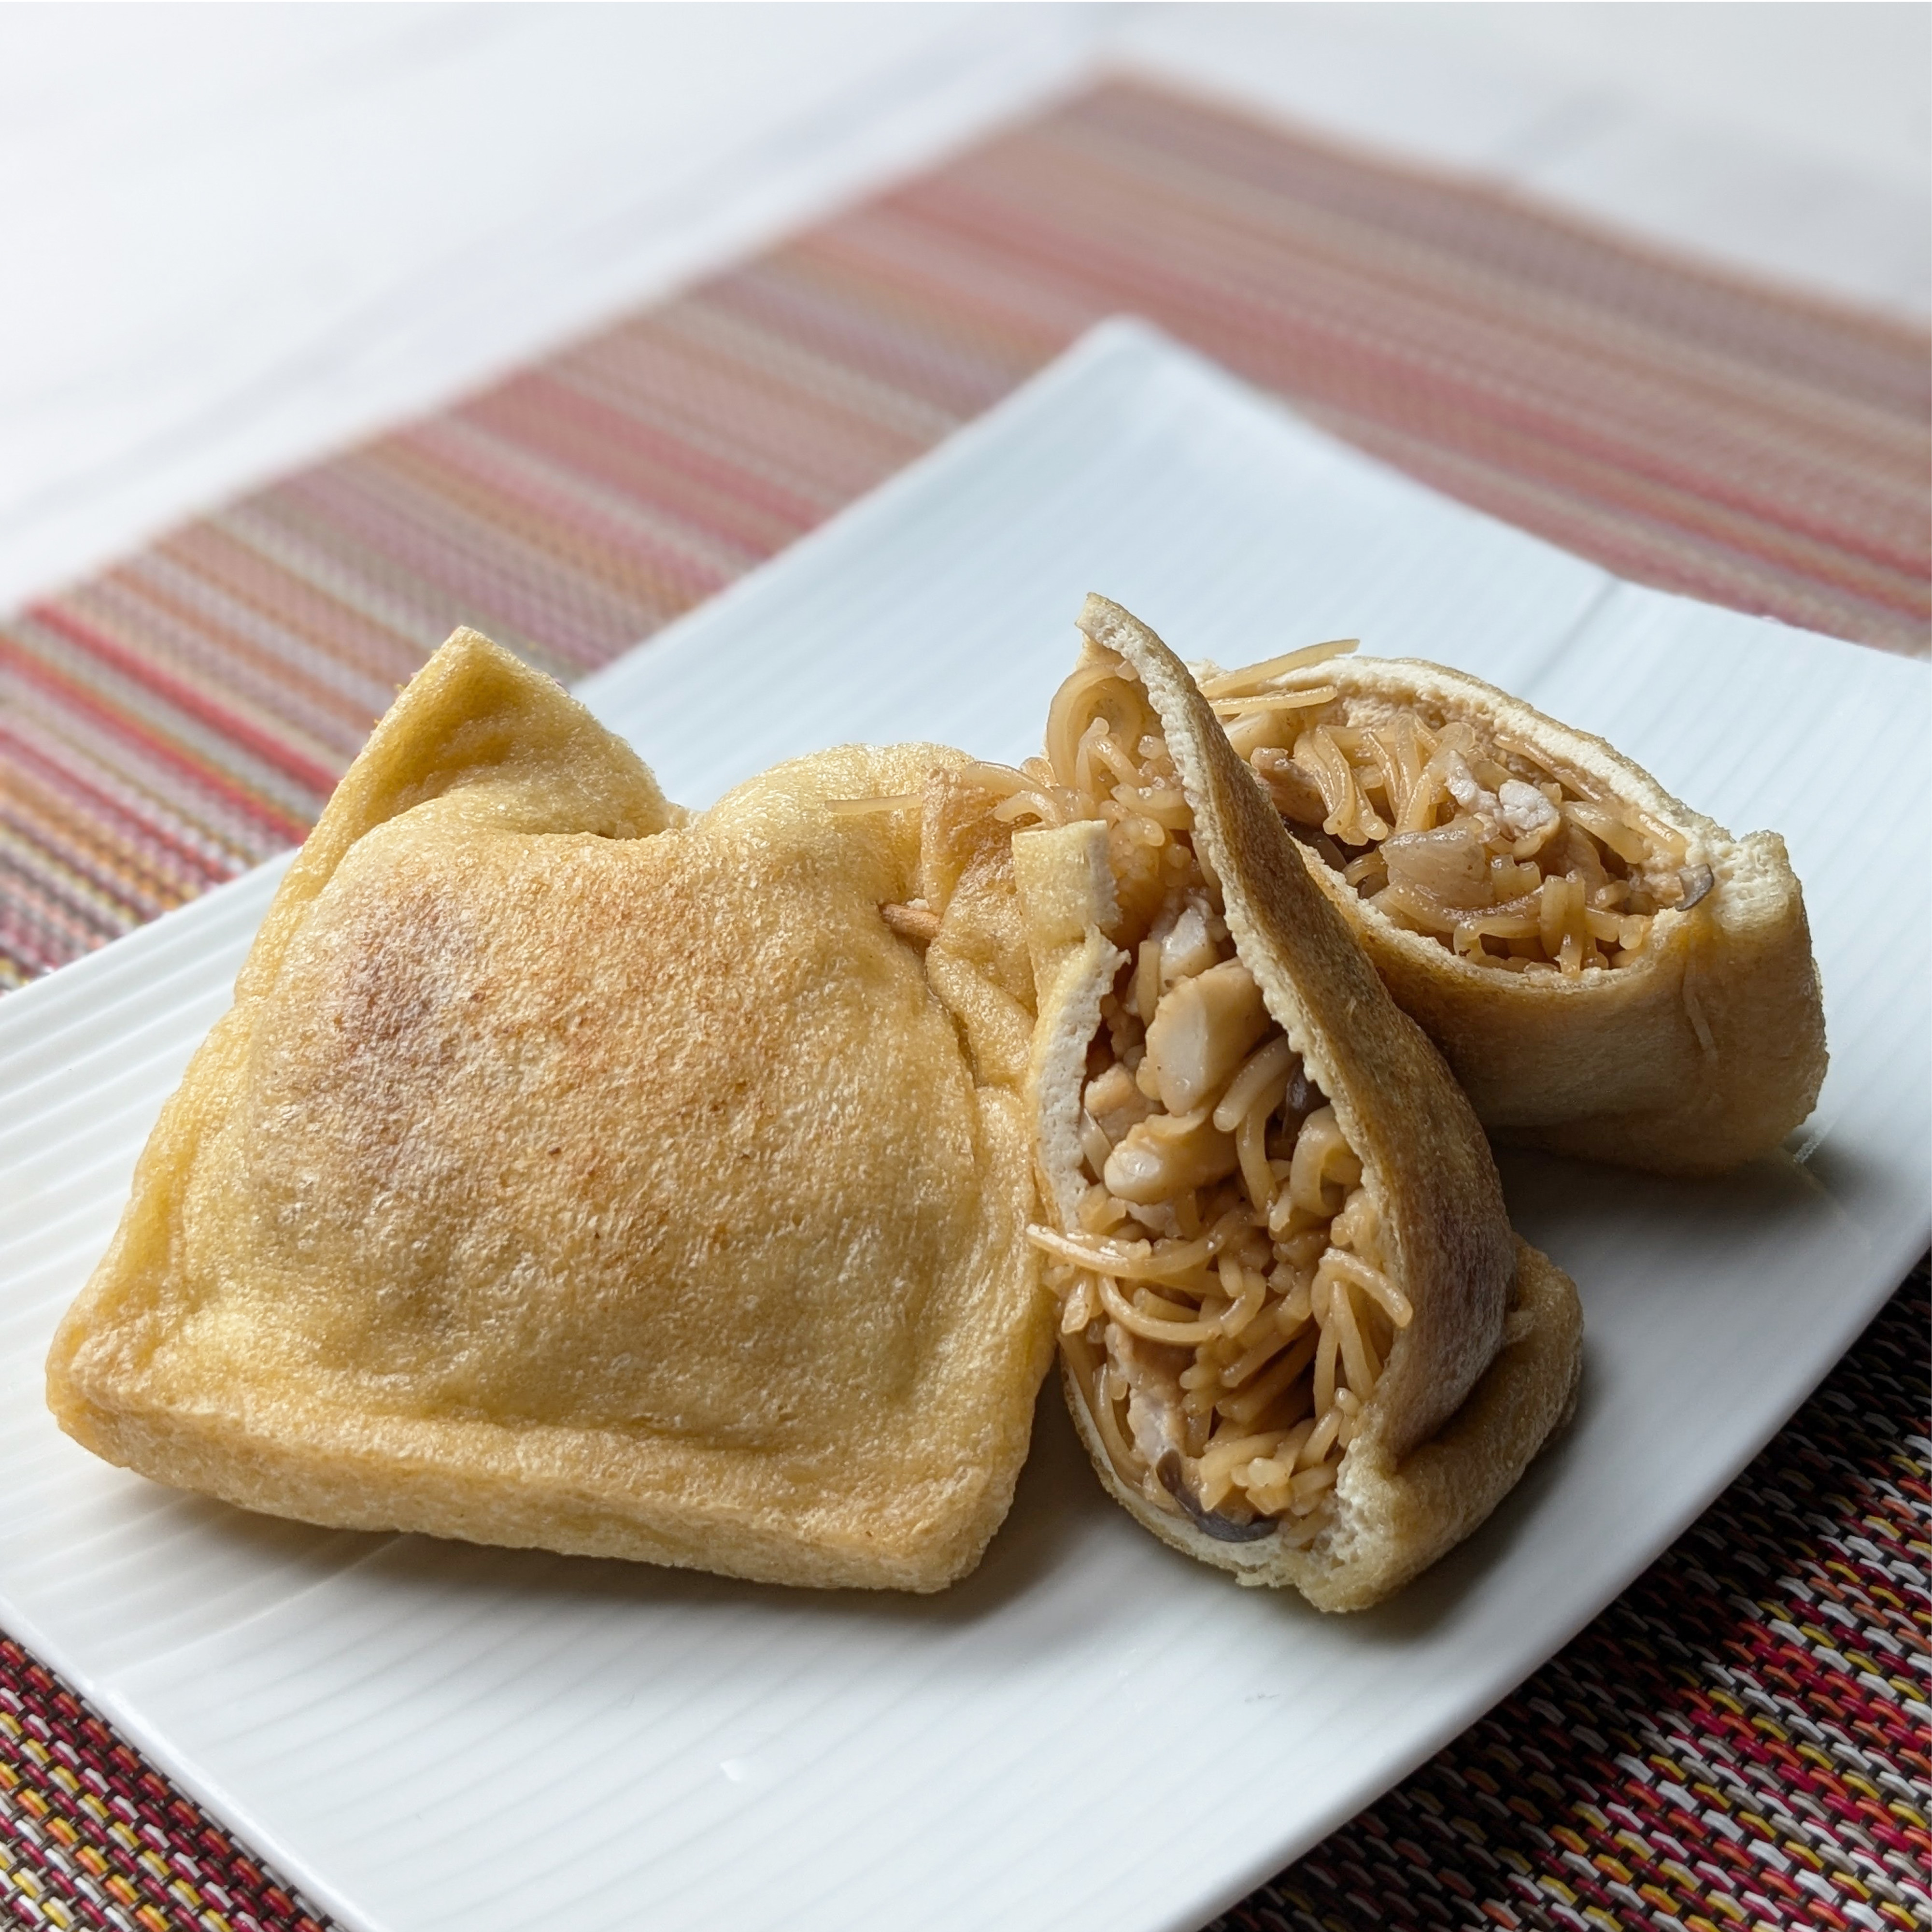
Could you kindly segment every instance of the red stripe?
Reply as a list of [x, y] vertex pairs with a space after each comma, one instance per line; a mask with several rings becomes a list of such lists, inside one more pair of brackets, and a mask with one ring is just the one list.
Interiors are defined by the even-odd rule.
[[265, 763], [326, 797], [333, 789], [340, 773], [302, 755], [247, 718], [215, 702], [157, 662], [116, 643], [61, 605], [45, 602], [28, 605], [25, 614], [148, 689], [187, 716], [192, 717], [244, 748]]
[[10, 670], [78, 714], [177, 770], [196, 787], [208, 792], [286, 839], [298, 843], [306, 835], [309, 825], [213, 766], [200, 763], [162, 735], [144, 728], [106, 704], [83, 685], [62, 678], [0, 628], [0, 658]]

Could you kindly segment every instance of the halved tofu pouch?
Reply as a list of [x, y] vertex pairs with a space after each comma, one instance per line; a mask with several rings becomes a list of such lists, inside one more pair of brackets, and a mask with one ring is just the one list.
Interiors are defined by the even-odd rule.
[[1393, 995], [1441, 1048], [1490, 1132], [1503, 1139], [1669, 1173], [1718, 1172], [1774, 1148], [1812, 1111], [1826, 1066], [1822, 998], [1801, 891], [1780, 837], [1761, 831], [1741, 840], [1684, 804], [1612, 748], [1468, 676], [1421, 662], [1339, 658], [1337, 646], [1319, 646], [1247, 669], [1206, 676], [1203, 686], [1236, 751], [1263, 779], [1316, 880], [1364, 945]]
[[558, 688], [473, 632], [458, 632], [405, 691], [351, 770], [285, 880], [219, 1022], [154, 1130], [113, 1245], [58, 1330], [48, 1364], [49, 1401], [64, 1429], [99, 1455], [162, 1481], [311, 1522], [634, 1558], [793, 1584], [936, 1589], [971, 1568], [1008, 1508], [1052, 1345], [1052, 1308], [1024, 1234], [1034, 1198], [1022, 1089], [1031, 1030], [1031, 981], [1004, 836], [942, 748], [845, 748], [778, 767], [694, 818], [668, 804], [637, 757]]
[[1356, 1610], [1386, 1597], [1485, 1519], [1570, 1408], [1580, 1371], [1582, 1321], [1574, 1284], [1510, 1231], [1488, 1143], [1438, 1054], [1390, 998], [1184, 668], [1156, 637], [1117, 605], [1090, 597], [1079, 620], [1088, 644], [1052, 706], [1046, 758], [1011, 776], [1013, 857], [1040, 994], [1030, 1089], [1042, 1190], [1053, 1226], [1034, 1231], [1060, 1303], [1063, 1376], [1072, 1415], [1106, 1486], [1142, 1523], [1172, 1545], [1252, 1585], [1293, 1585], [1323, 1610]]

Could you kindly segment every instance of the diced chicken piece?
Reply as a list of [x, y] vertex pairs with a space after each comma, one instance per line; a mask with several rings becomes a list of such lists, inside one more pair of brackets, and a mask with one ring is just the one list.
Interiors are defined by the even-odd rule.
[[1497, 796], [1501, 823], [1514, 838], [1520, 841], [1552, 832], [1561, 820], [1561, 812], [1536, 786], [1512, 778], [1502, 783]]
[[1208, 970], [1216, 964], [1220, 952], [1210, 929], [1210, 911], [1203, 901], [1192, 898], [1185, 903], [1168, 930], [1159, 935], [1160, 947], [1160, 977], [1163, 987]]
[[1494, 818], [1501, 810], [1497, 796], [1481, 786], [1460, 753], [1450, 752], [1446, 761], [1444, 783], [1458, 805], [1467, 812], [1484, 814]]
[[[1162, 1105], [1172, 1115], [1190, 1114], [1216, 1094], [1271, 1024], [1258, 988], [1244, 965], [1232, 959], [1173, 985], [1164, 994], [1146, 1035], [1147, 1062], [1154, 1070], [1150, 1084]], [[1147, 1091], [1150, 1082], [1144, 1075], [1140, 1084]]]
[[1181, 1443], [1184, 1432], [1178, 1376], [1188, 1358], [1185, 1352], [1135, 1336], [1110, 1322], [1108, 1326], [1107, 1349], [1111, 1365], [1129, 1392], [1127, 1424], [1134, 1448], [1150, 1469]]
[[1131, 1072], [1118, 1062], [1088, 1084], [1083, 1098], [1085, 1108], [1097, 1121], [1140, 1098]]
[[1114, 1148], [1105, 1164], [1102, 1179], [1109, 1192], [1128, 1203], [1146, 1204], [1168, 1201], [1190, 1189], [1208, 1185], [1234, 1172], [1239, 1160], [1234, 1135], [1216, 1129], [1207, 1111], [1181, 1116], [1155, 1115], [1135, 1125]]

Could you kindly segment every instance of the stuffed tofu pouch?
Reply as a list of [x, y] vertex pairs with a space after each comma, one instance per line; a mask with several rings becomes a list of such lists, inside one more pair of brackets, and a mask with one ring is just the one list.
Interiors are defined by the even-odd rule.
[[1088, 644], [1052, 706], [1046, 758], [1009, 776], [1013, 859], [1040, 993], [1030, 1088], [1041, 1187], [1052, 1225], [1034, 1231], [1060, 1300], [1063, 1377], [1075, 1420], [1106, 1487], [1141, 1522], [1172, 1544], [1252, 1584], [1293, 1585], [1324, 1610], [1361, 1608], [1400, 1587], [1481, 1522], [1568, 1413], [1580, 1372], [1581, 1312], [1570, 1281], [1511, 1232], [1485, 1137], [1436, 1052], [1390, 999], [1337, 911], [1312, 884], [1280, 820], [1181, 664], [1150, 632], [1106, 600], [1090, 597], [1079, 620]]
[[411, 684], [371, 739], [286, 878], [220, 1021], [154, 1130], [113, 1245], [58, 1330], [49, 1362], [49, 1400], [63, 1428], [98, 1454], [163, 1481], [308, 1522], [635, 1558], [800, 1585], [938, 1588], [970, 1568], [1007, 1509], [1052, 1346], [1052, 1312], [1024, 1232], [1033, 1199], [1022, 1087], [1032, 1021], [1030, 976], [1004, 842], [941, 748], [844, 749], [779, 767], [693, 818], [668, 804], [636, 757], [559, 688], [474, 633], [458, 632]]
[[1812, 1111], [1826, 1066], [1822, 1000], [1802, 894], [1780, 838], [1762, 831], [1741, 840], [1665, 792], [1655, 780], [1600, 740], [1570, 729], [1474, 678], [1420, 662], [1339, 658], [1323, 646], [1203, 681], [1234, 748], [1264, 780], [1319, 884], [1360, 940], [1396, 1000], [1436, 1040], [1489, 1130], [1499, 1138], [1670, 1173], [1717, 1172], [1774, 1147]]

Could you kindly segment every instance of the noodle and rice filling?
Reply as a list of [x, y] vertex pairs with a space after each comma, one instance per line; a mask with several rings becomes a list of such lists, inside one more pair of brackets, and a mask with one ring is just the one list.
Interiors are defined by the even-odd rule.
[[1402, 928], [1430, 937], [1467, 959], [1507, 971], [1570, 976], [1629, 964], [1644, 956], [1658, 911], [1689, 910], [1711, 889], [1709, 867], [1689, 862], [1689, 841], [1665, 822], [1574, 770], [1558, 770], [1533, 751], [1481, 722], [1303, 679], [1286, 686], [1280, 681], [1354, 647], [1347, 642], [1312, 646], [1246, 669], [1205, 678], [1202, 683], [1235, 750], [1257, 772], [1288, 825], [1359, 894]]
[[1078, 1125], [1084, 1186], [1072, 1228], [1030, 1231], [1060, 1299], [1065, 1353], [1110, 1460], [1123, 1482], [1221, 1540], [1278, 1534], [1306, 1541], [1323, 1527], [1340, 1462], [1410, 1306], [1390, 1278], [1376, 1205], [1337, 1120], [1234, 951], [1218, 886], [1193, 847], [1192, 820], [1156, 716], [1130, 666], [1090, 642], [1053, 703], [1045, 756], [1017, 770], [979, 766], [981, 782], [1005, 792], [995, 813], [1009, 823], [1104, 822], [1120, 916], [1106, 936], [1126, 954], [1089, 1047]]

